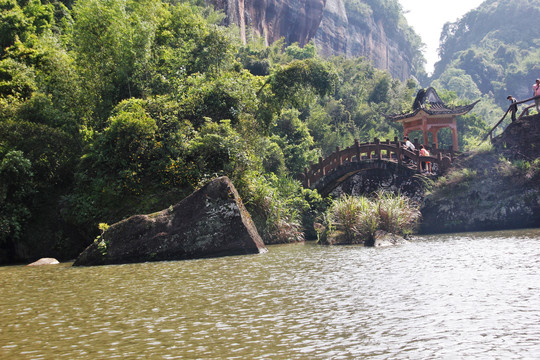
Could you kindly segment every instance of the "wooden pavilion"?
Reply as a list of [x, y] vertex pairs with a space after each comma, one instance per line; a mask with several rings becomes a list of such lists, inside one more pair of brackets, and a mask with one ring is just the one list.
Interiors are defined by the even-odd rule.
[[403, 124], [404, 132], [404, 136], [408, 136], [410, 132], [418, 130], [423, 131], [423, 145], [429, 147], [429, 143], [428, 133], [432, 134], [434, 148], [438, 148], [438, 144], [437, 135], [438, 131], [444, 128], [450, 128], [452, 132], [453, 142], [453, 150], [458, 150], [458, 137], [457, 132], [456, 117], [468, 113], [480, 100], [468, 105], [455, 107], [452, 108], [445, 105], [438, 95], [434, 88], [431, 87], [426, 90], [422, 89], [418, 92], [415, 100], [413, 104], [413, 112], [405, 114], [393, 115], [388, 116], [389, 119]]

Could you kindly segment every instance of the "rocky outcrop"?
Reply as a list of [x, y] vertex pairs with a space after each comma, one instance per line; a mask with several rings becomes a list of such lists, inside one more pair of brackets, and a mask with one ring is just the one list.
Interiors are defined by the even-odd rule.
[[453, 168], [443, 181], [438, 183], [431, 194], [425, 200], [421, 210], [423, 217], [421, 233], [433, 233], [508, 229], [540, 226], [540, 168], [532, 162], [540, 156], [540, 116], [525, 118], [509, 125], [502, 135], [494, 140], [495, 150], [488, 152], [462, 155], [454, 164]]
[[[538, 188], [512, 176], [508, 177], [500, 176], [495, 169], [479, 168], [467, 179], [462, 179], [453, 184], [445, 185], [446, 189], [439, 189], [427, 197], [421, 210], [423, 218], [420, 233], [432, 233], [482, 231], [534, 227], [540, 226], [540, 192]], [[464, 176], [457, 173], [457, 177]]]
[[[383, 190], [389, 192], [402, 194], [417, 202], [422, 200], [426, 192], [426, 182], [430, 182], [425, 176], [421, 176], [414, 170], [404, 166], [400, 166], [395, 163], [383, 160], [373, 160], [357, 163], [353, 162], [341, 167], [321, 181], [321, 185], [318, 189], [321, 194], [326, 195], [330, 194], [332, 197], [337, 198], [343, 194], [347, 194], [357, 196], [372, 194], [379, 190]], [[328, 188], [332, 187], [332, 181], [337, 178], [342, 182], [336, 186], [329, 192], [325, 191], [324, 185], [324, 181], [328, 182]], [[363, 164], [366, 169], [361, 169]]]
[[505, 152], [506, 155], [511, 157], [527, 159], [535, 159], [540, 157], [540, 148], [539, 144], [540, 140], [540, 115], [528, 116], [509, 124], [503, 133], [493, 139], [494, 146], [501, 152]]
[[317, 223], [313, 225], [318, 229], [319, 237], [319, 243], [327, 245], [362, 245], [366, 247], [387, 247], [406, 244], [407, 242], [404, 237], [381, 230], [376, 230], [372, 237], [362, 239], [355, 236], [352, 239], [350, 232], [348, 235], [343, 226], [334, 223], [332, 231], [328, 231], [322, 224]]
[[239, 26], [242, 39], [245, 43], [250, 31], [264, 38], [267, 45], [284, 38], [287, 45], [296, 42], [302, 46], [313, 40], [317, 47], [320, 54], [324, 56], [337, 55], [344, 55], [350, 57], [364, 57], [372, 62], [377, 68], [389, 71], [394, 77], [404, 80], [410, 77], [412, 65], [412, 56], [403, 44], [405, 40], [397, 34], [390, 34], [381, 20], [376, 20], [369, 11], [365, 14], [357, 15], [348, 14], [343, 0], [232, 0], [207, 0], [208, 3], [225, 12], [228, 23], [233, 23]]
[[267, 251], [249, 215], [242, 203], [234, 186], [226, 176], [212, 181], [174, 206], [151, 215], [137, 215], [110, 226], [106, 231], [77, 258], [73, 266], [97, 265], [185, 259], [231, 255], [254, 254]]
[[227, 15], [227, 22], [240, 26], [241, 38], [245, 43], [247, 36], [251, 32], [263, 37], [267, 45], [272, 43], [283, 37], [288, 44], [296, 42], [303, 46], [313, 38], [321, 21], [326, 0], [305, 0], [301, 1], [295, 0], [286, 1], [272, 0], [206, 0], [216, 8], [224, 11]]
[[366, 243], [365, 246], [382, 247], [387, 247], [406, 244], [407, 242], [403, 237], [398, 235], [386, 232], [382, 230], [377, 230], [374, 235], [373, 242], [371, 243]]

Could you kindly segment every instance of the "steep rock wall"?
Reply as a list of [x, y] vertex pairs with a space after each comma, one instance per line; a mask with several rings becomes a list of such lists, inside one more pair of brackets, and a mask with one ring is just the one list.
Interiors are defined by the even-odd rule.
[[233, 23], [240, 26], [242, 40], [245, 42], [251, 32], [265, 39], [266, 44], [270, 44], [283, 37], [288, 45], [297, 41], [301, 47], [313, 39], [321, 56], [342, 55], [349, 57], [362, 56], [371, 61], [375, 67], [388, 71], [396, 78], [403, 80], [410, 78], [411, 58], [395, 39], [387, 33], [381, 21], [377, 21], [371, 16], [367, 16], [360, 19], [349, 19], [343, 0], [206, 0], [216, 8], [224, 11], [227, 15], [227, 23]]
[[207, 0], [208, 3], [225, 12], [227, 16], [227, 23], [233, 23], [240, 26], [242, 40], [245, 42], [251, 32], [264, 38], [267, 45], [272, 43], [283, 37], [288, 44], [296, 42], [303, 46], [313, 38], [320, 24], [326, 0], [288, 0], [284, 1], [276, 0]]

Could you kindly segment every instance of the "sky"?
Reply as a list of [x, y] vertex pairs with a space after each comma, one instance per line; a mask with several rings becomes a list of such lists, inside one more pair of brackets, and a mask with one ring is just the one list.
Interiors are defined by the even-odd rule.
[[438, 58], [437, 49], [439, 45], [440, 36], [443, 26], [447, 22], [454, 22], [471, 10], [479, 6], [485, 0], [398, 0], [402, 6], [405, 17], [408, 23], [422, 39], [426, 47], [423, 55], [427, 59], [426, 70], [430, 75], [433, 71], [434, 65]]

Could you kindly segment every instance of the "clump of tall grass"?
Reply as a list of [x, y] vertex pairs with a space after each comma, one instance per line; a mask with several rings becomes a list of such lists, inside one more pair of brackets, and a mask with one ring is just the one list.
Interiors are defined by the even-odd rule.
[[399, 235], [409, 235], [416, 229], [421, 216], [417, 206], [411, 202], [409, 198], [403, 195], [379, 191], [373, 198], [345, 195], [333, 201], [322, 220], [323, 224], [319, 228], [319, 242], [327, 244], [357, 244], [364, 243], [369, 244], [373, 242], [376, 230], [381, 230]]
[[370, 200], [364, 197], [358, 197], [346, 195], [339, 198], [332, 203], [329, 209], [328, 218], [331, 222], [338, 233], [334, 233], [333, 241], [337, 241], [354, 244], [362, 242], [361, 233], [364, 232], [363, 220], [367, 220], [369, 222], [376, 218], [372, 217], [366, 217], [366, 214], [372, 213], [373, 205]]
[[283, 177], [279, 179], [276, 175], [272, 175], [267, 178], [263, 177], [253, 177], [250, 186], [250, 191], [249, 198], [246, 203], [259, 232], [266, 244], [297, 242], [304, 241], [304, 236], [303, 227], [301, 223], [301, 210], [307, 206], [303, 197], [301, 185], [296, 181], [290, 178]]
[[414, 205], [409, 198], [400, 194], [394, 195], [396, 194], [380, 191], [376, 195], [377, 212], [379, 219], [379, 229], [383, 230], [390, 233], [401, 235], [409, 235], [415, 230], [421, 217], [421, 214], [417, 206]]
[[540, 177], [540, 158], [536, 159], [532, 161], [528, 161], [523, 159], [518, 159], [512, 161], [503, 157], [499, 157], [499, 162], [496, 166], [497, 171], [501, 176], [511, 178], [513, 182], [517, 183], [521, 183], [525, 181], [529, 181]]
[[446, 175], [439, 178], [435, 185], [435, 186], [439, 188], [443, 188], [451, 186], [455, 186], [459, 184], [464, 185], [476, 179], [478, 175], [478, 171], [474, 169], [466, 168], [456, 169], [449, 171]]

